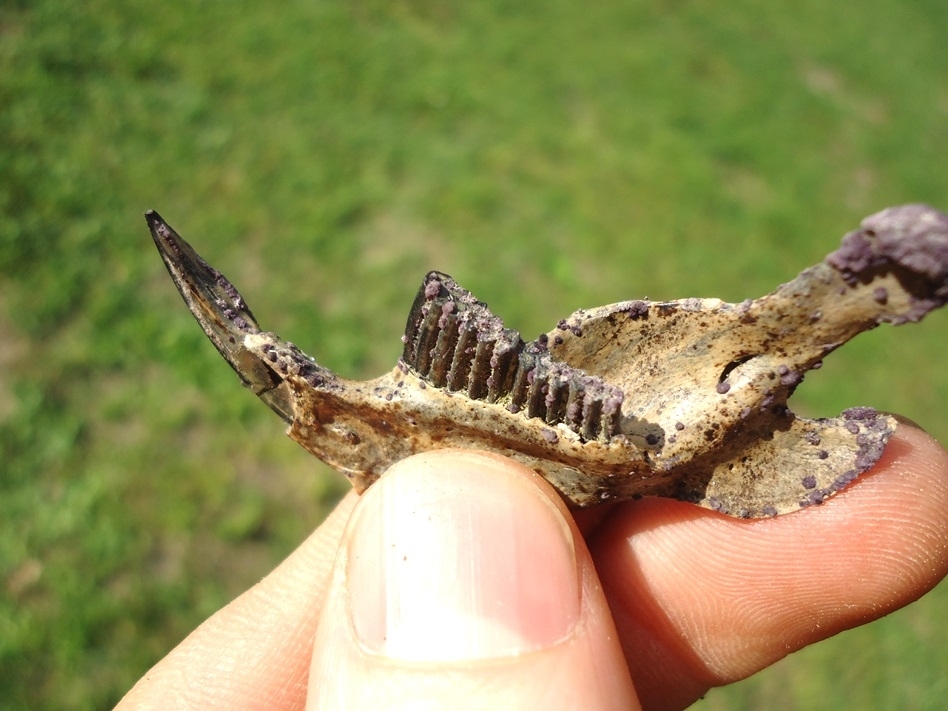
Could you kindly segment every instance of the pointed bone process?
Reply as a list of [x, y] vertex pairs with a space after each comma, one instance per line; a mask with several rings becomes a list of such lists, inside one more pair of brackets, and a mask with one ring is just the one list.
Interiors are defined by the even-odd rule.
[[577, 312], [529, 344], [447, 275], [432, 271], [425, 278], [408, 316], [402, 357], [392, 372], [364, 383], [340, 378], [279, 336], [261, 330], [241, 295], [153, 210], [145, 216], [162, 258], [195, 319], [247, 386], [289, 424], [288, 435], [320, 459], [345, 474], [360, 493], [395, 462], [420, 451], [451, 447], [496, 451], [517, 460], [543, 475], [573, 507], [647, 496], [670, 496], [739, 517], [773, 516], [823, 502], [877, 462], [897, 423], [867, 407], [850, 408], [837, 418], [813, 420], [796, 417], [785, 403], [806, 372], [852, 337], [881, 323], [911, 323], [948, 301], [948, 216], [926, 205], [904, 205], [869, 216], [826, 259], [764, 297], [738, 304], [695, 298], [666, 302], [629, 301]]

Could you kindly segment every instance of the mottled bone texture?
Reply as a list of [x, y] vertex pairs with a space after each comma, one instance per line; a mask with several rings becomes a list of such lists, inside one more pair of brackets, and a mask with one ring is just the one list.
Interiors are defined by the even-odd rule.
[[851, 408], [837, 418], [812, 420], [795, 417], [785, 403], [806, 372], [856, 334], [885, 322], [896, 324], [914, 321], [948, 301], [948, 216], [924, 205], [905, 205], [869, 216], [823, 261], [764, 297], [735, 304], [696, 298], [667, 302], [629, 301], [575, 313], [529, 344], [449, 276], [433, 271], [426, 276], [408, 316], [402, 357], [393, 371], [367, 383], [342, 379], [275, 334], [261, 331], [241, 295], [154, 212], [145, 214], [155, 242], [183, 298], [212, 342], [248, 386], [290, 425], [288, 434], [316, 456], [347, 475], [360, 493], [393, 463], [416, 452], [448, 447], [498, 451], [541, 473], [575, 507], [646, 496], [671, 496], [739, 517], [772, 516], [823, 502], [876, 462], [896, 425], [893, 419], [866, 407]]

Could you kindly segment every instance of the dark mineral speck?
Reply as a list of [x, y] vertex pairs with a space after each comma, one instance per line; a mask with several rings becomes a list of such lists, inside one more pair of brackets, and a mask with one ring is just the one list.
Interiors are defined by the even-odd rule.
[[438, 321], [438, 327], [442, 329], [446, 328], [449, 322], [450, 315], [456, 311], [456, 305], [454, 301], [447, 301], [441, 305], [441, 316]]
[[778, 515], [778, 511], [774, 506], [770, 505], [766, 505], [761, 509], [761, 513], [766, 516], [774, 517]]
[[866, 470], [873, 466], [882, 454], [885, 447], [885, 439], [881, 437], [877, 439], [869, 441], [857, 451], [856, 459], [854, 463], [857, 471], [861, 472]]
[[623, 395], [620, 390], [611, 394], [606, 396], [603, 400], [603, 412], [606, 414], [612, 414], [618, 411], [621, 407], [623, 399]]
[[781, 375], [780, 381], [782, 385], [787, 386], [792, 386], [798, 384], [802, 378], [798, 373], [792, 371], [788, 371], [787, 373]]
[[874, 408], [863, 406], [856, 406], [843, 411], [842, 415], [844, 419], [860, 421], [875, 420], [878, 418], [878, 413]]
[[676, 422], [675, 425], [675, 429], [679, 431], [684, 431], [685, 427], [684, 423], [680, 422]]
[[824, 460], [828, 458], [830, 453], [826, 450], [820, 450], [818, 454], [819, 459]]
[[850, 469], [837, 477], [833, 484], [833, 489], [837, 491], [845, 487], [860, 475], [860, 470], [854, 469]]
[[644, 320], [648, 318], [649, 312], [649, 304], [644, 301], [635, 301], [630, 303], [627, 310], [628, 316], [631, 320]]
[[802, 486], [806, 489], [814, 489], [816, 486], [816, 478], [812, 475], [808, 475], [801, 480]]
[[716, 391], [720, 394], [726, 394], [730, 389], [730, 383], [725, 381], [719, 383], [716, 387]]
[[548, 428], [544, 428], [540, 431], [543, 437], [547, 442], [554, 443], [558, 442], [558, 437], [557, 433], [553, 430]]
[[874, 236], [864, 230], [848, 233], [844, 238], [839, 249], [832, 253], [826, 258], [826, 262], [839, 271], [847, 283], [852, 286], [857, 283], [859, 273], [884, 264], [885, 260], [879, 256], [874, 247]]
[[886, 288], [882, 287], [878, 287], [873, 290], [873, 299], [881, 305], [885, 305], [888, 301], [888, 292]]
[[919, 320], [929, 311], [948, 302], [948, 216], [925, 204], [910, 204], [887, 209], [863, 219], [860, 230], [849, 233], [843, 240], [839, 249], [826, 258], [826, 263], [836, 269], [847, 284], [854, 286], [862, 279], [872, 278], [874, 271], [888, 269], [904, 270], [917, 282], [911, 307], [904, 313], [896, 315], [883, 315], [880, 319], [899, 323]]
[[804, 439], [810, 444], [815, 446], [820, 444], [821, 440], [820, 435], [816, 432], [811, 431], [804, 434]]

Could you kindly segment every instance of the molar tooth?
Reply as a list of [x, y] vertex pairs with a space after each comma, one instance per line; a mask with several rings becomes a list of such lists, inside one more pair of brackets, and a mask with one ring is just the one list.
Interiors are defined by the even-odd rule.
[[429, 376], [433, 384], [439, 387], [443, 387], [447, 384], [448, 372], [452, 362], [454, 350], [458, 340], [457, 317], [455, 313], [443, 314], [439, 317], [439, 332], [436, 343], [431, 352], [431, 363]]
[[601, 420], [602, 410], [602, 401], [600, 392], [594, 392], [599, 389], [595, 387], [591, 393], [588, 388], [583, 404], [582, 413], [581, 436], [588, 441], [597, 439], [602, 431], [602, 424]]
[[490, 383], [488, 387], [487, 402], [495, 402], [512, 392], [517, 371], [517, 366], [524, 344], [518, 333], [510, 329], [505, 329], [501, 335], [494, 343], [488, 361], [490, 368]]
[[584, 385], [580, 382], [578, 378], [571, 378], [569, 382], [569, 388], [565, 412], [565, 421], [570, 428], [578, 432], [582, 421], [582, 414], [584, 410], [584, 403], [586, 392]]
[[466, 311], [460, 314], [458, 318], [458, 337], [448, 373], [448, 389], [456, 391], [468, 388], [471, 375], [472, 365], [476, 347], [477, 332], [467, 321], [465, 317]]
[[429, 308], [417, 322], [417, 332], [409, 336], [406, 346], [405, 360], [415, 368], [417, 372], [423, 376], [427, 376], [432, 366], [433, 353], [440, 333], [438, 326], [440, 314]]
[[554, 364], [558, 367], [551, 368], [547, 384], [547, 391], [545, 395], [546, 421], [551, 424], [556, 424], [564, 420], [569, 392], [569, 376], [559, 364]]
[[494, 373], [491, 366], [491, 362], [496, 345], [496, 340], [481, 340], [479, 336], [475, 331], [475, 343], [473, 347], [473, 355], [469, 370], [468, 396], [476, 400], [488, 398], [493, 383]]
[[514, 408], [513, 412], [518, 412], [525, 406], [529, 389], [533, 381], [536, 364], [536, 355], [528, 350], [524, 349], [519, 355], [518, 363], [510, 393], [511, 406]]
[[613, 436], [620, 433], [622, 413], [621, 410], [621, 405], [623, 398], [622, 392], [616, 388], [610, 388], [611, 392], [607, 393], [603, 400], [601, 429], [604, 439], [607, 441]]

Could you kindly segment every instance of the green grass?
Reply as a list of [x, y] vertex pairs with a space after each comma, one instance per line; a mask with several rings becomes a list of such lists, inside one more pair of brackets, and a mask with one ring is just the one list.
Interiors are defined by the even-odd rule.
[[[446, 270], [530, 337], [577, 308], [637, 297], [719, 296], [733, 301], [760, 295], [820, 258], [863, 216], [890, 204], [921, 200], [948, 208], [948, 50], [943, 37], [948, 8], [936, 0], [870, 0], [859, 5], [748, 0], [728, 4], [619, 2], [286, 2], [278, 6], [217, 0], [20, 2], [0, 4], [0, 685], [0, 706], [12, 709], [105, 708], [194, 626], [269, 570], [312, 529], [344, 489], [343, 482], [282, 435], [279, 421], [242, 389], [187, 314], [150, 243], [141, 213], [154, 206], [243, 290], [260, 321], [348, 376], [376, 376], [393, 364], [406, 310], [424, 271]], [[748, 681], [710, 694], [697, 708], [935, 709], [948, 691], [944, 584], [916, 606], [798, 654]], [[905, 413], [948, 442], [948, 376], [942, 364], [948, 314], [902, 330], [878, 329], [832, 357], [794, 397], [799, 410], [825, 415], [859, 403]]]

